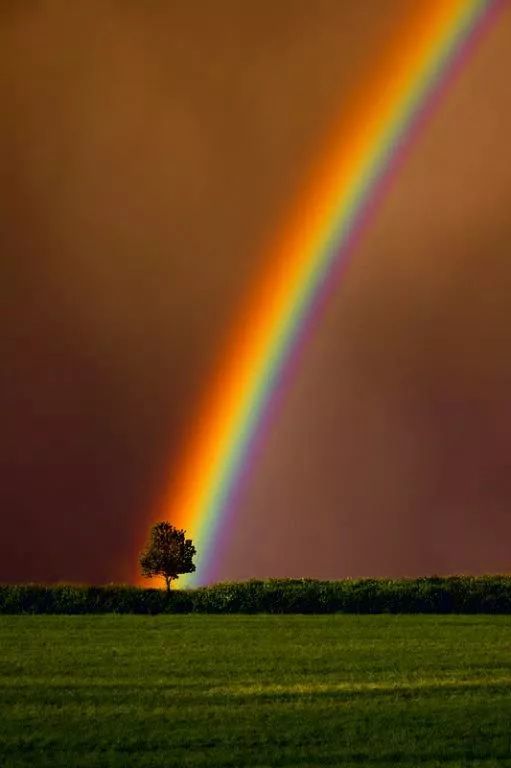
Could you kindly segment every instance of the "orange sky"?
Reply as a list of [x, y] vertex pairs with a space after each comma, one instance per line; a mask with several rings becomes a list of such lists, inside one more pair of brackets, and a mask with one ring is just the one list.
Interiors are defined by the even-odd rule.
[[[381, 46], [411, 0], [380, 0], [377, 13], [366, 4], [335, 0], [283, 0], [279, 3], [151, 4], [58, 1], [46, 6], [4, 5], [0, 12], [0, 98], [7, 107], [0, 129], [0, 202], [4, 216], [0, 292], [9, 321], [1, 326], [0, 405], [3, 413], [0, 578], [111, 580], [128, 578], [144, 530], [146, 512], [183, 445], [191, 409], [235, 305], [257, 267], [261, 247], [275, 227], [329, 123], [370, 56]], [[510, 13], [508, 9], [421, 138], [310, 348], [246, 496], [221, 575], [324, 575], [506, 568], [509, 501], [508, 310], [511, 177]], [[272, 525], [272, 537], [262, 546], [253, 546]]]

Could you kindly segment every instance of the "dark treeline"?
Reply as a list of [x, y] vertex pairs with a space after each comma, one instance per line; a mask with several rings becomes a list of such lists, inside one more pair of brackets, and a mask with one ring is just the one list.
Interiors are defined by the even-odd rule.
[[81, 614], [114, 613], [149, 614], [170, 613], [318, 613], [363, 613], [367, 614], [386, 613], [511, 613], [511, 576], [488, 576], [478, 577], [454, 576], [396, 580], [372, 579], [325, 581], [302, 579], [277, 579], [222, 583], [190, 590], [175, 590], [151, 589], [120, 585], [95, 586], [57, 585], [0, 585], [0, 614]]

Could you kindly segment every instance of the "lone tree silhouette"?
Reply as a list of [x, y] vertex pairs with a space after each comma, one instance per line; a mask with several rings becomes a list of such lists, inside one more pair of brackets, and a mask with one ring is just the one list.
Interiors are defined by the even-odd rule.
[[174, 527], [170, 523], [163, 521], [155, 524], [151, 527], [149, 542], [146, 548], [142, 553], [139, 560], [143, 576], [149, 578], [159, 576], [164, 578], [167, 590], [170, 591], [171, 581], [177, 579], [179, 574], [190, 573], [196, 570], [193, 560], [196, 551], [191, 539], [185, 539], [185, 531]]

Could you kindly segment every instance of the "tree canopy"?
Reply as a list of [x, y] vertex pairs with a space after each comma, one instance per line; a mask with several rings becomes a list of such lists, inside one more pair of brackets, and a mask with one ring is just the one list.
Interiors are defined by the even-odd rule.
[[142, 574], [146, 578], [161, 577], [165, 580], [166, 588], [170, 591], [171, 581], [177, 579], [180, 574], [190, 573], [197, 570], [193, 561], [196, 551], [191, 539], [185, 539], [185, 530], [176, 528], [168, 522], [163, 521], [155, 524], [151, 527], [149, 542], [140, 556], [140, 563]]

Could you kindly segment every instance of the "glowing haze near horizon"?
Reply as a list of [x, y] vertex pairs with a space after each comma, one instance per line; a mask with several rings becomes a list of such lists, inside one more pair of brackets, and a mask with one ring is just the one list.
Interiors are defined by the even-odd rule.
[[[7, 320], [0, 325], [2, 437], [0, 448], [0, 579], [109, 581], [134, 579], [134, 561], [170, 467], [177, 468], [197, 398], [234, 310], [256, 271], [264, 244], [271, 237], [329, 125], [410, 5], [409, 0], [382, 0], [377, 9], [355, 2], [284, 0], [276, 9], [265, 3], [166, 4], [77, 2], [70, 6], [62, 0], [45, 8], [14, 4], [0, 10], [0, 94], [5, 113], [0, 128], [0, 194], [5, 223], [1, 232], [0, 293]], [[342, 576], [508, 570], [511, 496], [510, 312], [511, 102], [511, 9], [507, 4], [498, 25], [489, 33], [424, 131], [356, 254], [349, 273], [307, 349], [240, 501], [229, 542], [217, 571], [220, 578], [275, 575]]]

